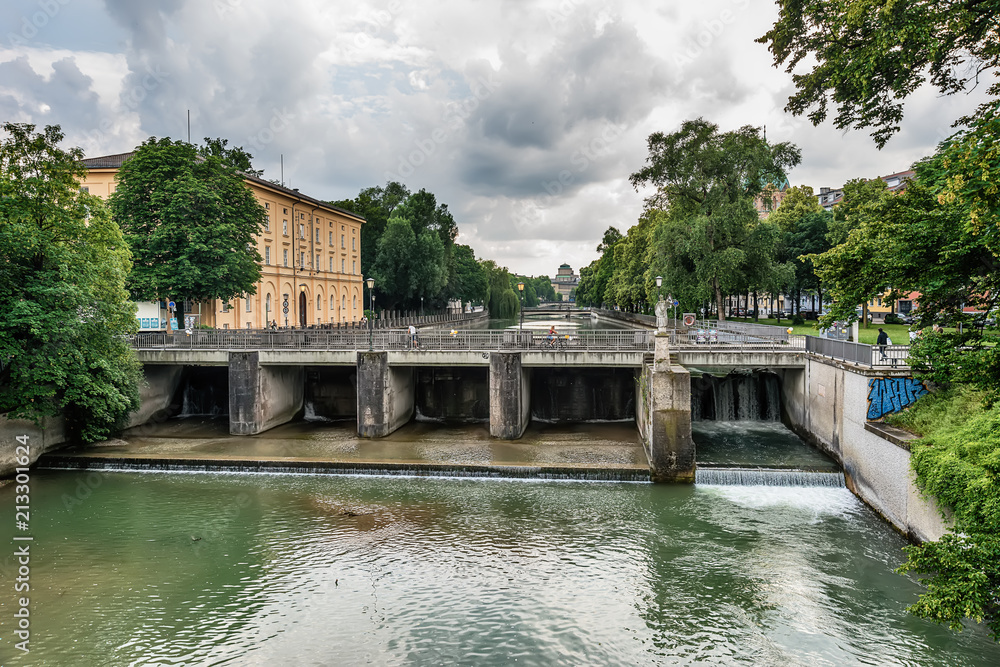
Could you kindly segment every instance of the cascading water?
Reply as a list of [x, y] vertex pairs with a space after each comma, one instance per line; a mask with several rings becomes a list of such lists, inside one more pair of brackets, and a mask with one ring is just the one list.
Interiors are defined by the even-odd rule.
[[770, 486], [793, 487], [826, 487], [845, 488], [844, 478], [842, 472], [824, 472], [797, 470], [757, 468], [717, 468], [701, 467], [696, 470], [695, 484], [706, 485], [733, 486]]
[[778, 421], [780, 417], [780, 389], [777, 376], [771, 373], [747, 373], [735, 372], [723, 377], [707, 375], [692, 380], [692, 420], [737, 421]]

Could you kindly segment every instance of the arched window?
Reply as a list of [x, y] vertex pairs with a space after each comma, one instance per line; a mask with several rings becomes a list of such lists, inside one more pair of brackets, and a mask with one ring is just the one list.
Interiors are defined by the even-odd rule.
[[353, 298], [353, 308], [356, 309], [357, 307], [357, 294], [355, 294]]
[[342, 295], [341, 307], [342, 309], [346, 309], [346, 295]]
[[331, 311], [333, 311], [335, 307], [335, 298], [332, 294], [330, 297], [330, 305], [329, 307]]

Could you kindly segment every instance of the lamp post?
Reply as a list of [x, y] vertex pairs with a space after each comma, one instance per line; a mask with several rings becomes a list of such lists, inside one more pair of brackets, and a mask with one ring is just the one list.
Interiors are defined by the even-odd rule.
[[371, 317], [369, 319], [369, 351], [373, 351], [373, 330], [374, 308], [374, 296], [373, 292], [374, 282], [374, 278], [368, 277], [366, 281], [369, 290], [370, 302], [370, 309], [369, 309]]
[[424, 315], [424, 305], [423, 307], [424, 298], [422, 295], [420, 298], [421, 302], [420, 311], [420, 317], [422, 318]]
[[524, 288], [524, 282], [518, 282], [517, 285], [519, 291], [520, 305], [520, 313], [519, 332], [523, 330], [523, 318], [524, 300], [523, 296]]

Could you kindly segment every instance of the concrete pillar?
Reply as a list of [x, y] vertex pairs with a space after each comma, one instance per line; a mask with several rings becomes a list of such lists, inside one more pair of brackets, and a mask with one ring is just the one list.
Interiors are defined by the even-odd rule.
[[289, 421], [302, 411], [305, 375], [303, 366], [261, 366], [259, 362], [259, 352], [229, 352], [229, 389], [230, 433], [234, 435], [254, 435]]
[[490, 436], [508, 440], [518, 439], [522, 436], [530, 420], [530, 371], [522, 368], [521, 352], [492, 352], [490, 358], [489, 384], [490, 404]]
[[357, 363], [357, 414], [358, 434], [362, 437], [385, 437], [409, 421], [414, 413], [415, 384], [414, 379], [415, 375], [413, 367], [390, 367], [388, 363], [388, 352], [358, 352]]
[[695, 447], [691, 433], [691, 388], [690, 373], [683, 366], [670, 364], [668, 344], [669, 337], [659, 334], [655, 338], [653, 367], [646, 375], [646, 396], [636, 403], [645, 402], [650, 409], [646, 427], [647, 450], [653, 481], [693, 483], [695, 472]]
[[151, 422], [161, 421], [165, 418], [182, 379], [184, 367], [180, 365], [162, 365], [146, 364], [143, 368], [145, 382], [140, 387], [140, 408], [130, 415], [127, 429]]

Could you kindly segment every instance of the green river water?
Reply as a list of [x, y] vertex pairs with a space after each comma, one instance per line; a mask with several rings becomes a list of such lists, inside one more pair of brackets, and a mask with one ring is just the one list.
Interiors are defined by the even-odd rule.
[[[660, 665], [664, 664], [829, 665], [1000, 665], [1000, 650], [978, 627], [956, 634], [908, 615], [904, 608], [921, 590], [914, 581], [891, 572], [900, 564], [903, 540], [844, 488], [684, 486], [615, 483], [286, 475], [34, 471], [31, 478], [30, 654], [14, 650], [11, 636], [15, 598], [11, 560], [3, 555], [0, 600], [0, 662], [4, 665]], [[14, 489], [0, 487], [0, 537], [12, 554]]]

